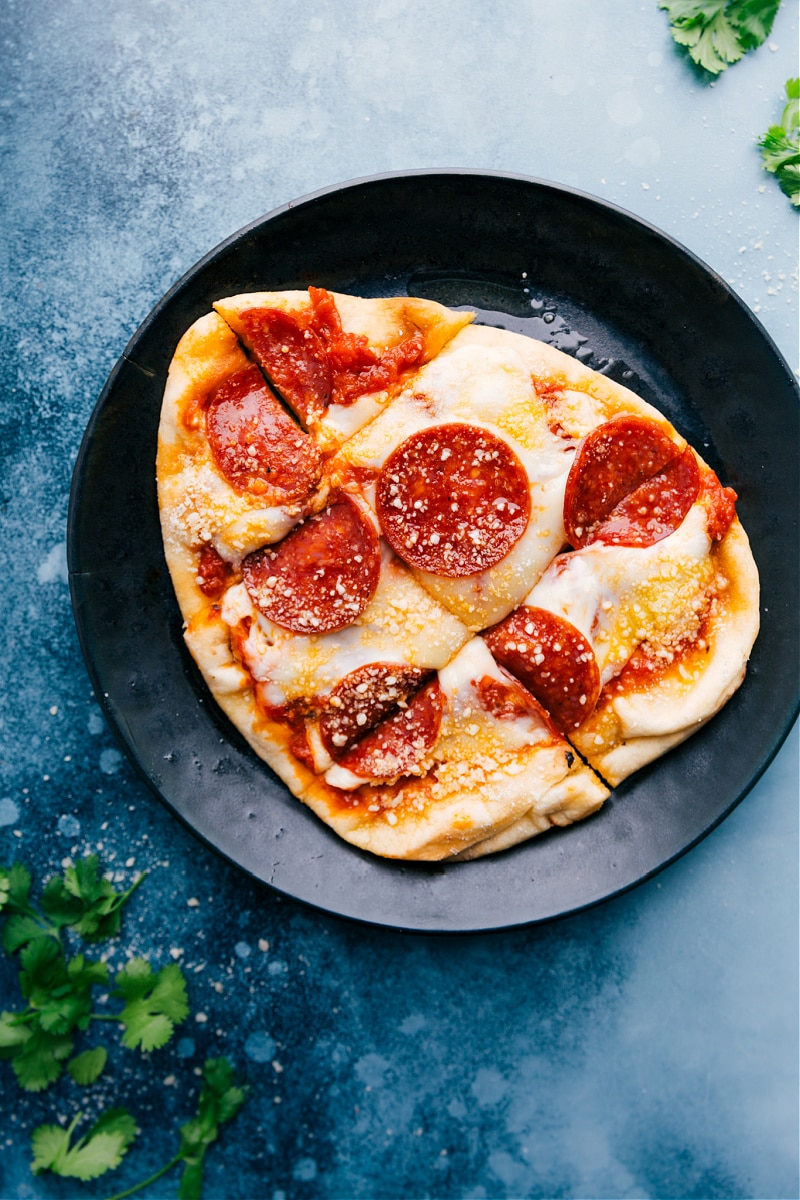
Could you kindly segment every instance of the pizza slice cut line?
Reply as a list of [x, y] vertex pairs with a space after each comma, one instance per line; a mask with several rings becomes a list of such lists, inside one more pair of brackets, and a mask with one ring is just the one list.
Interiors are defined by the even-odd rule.
[[[597, 810], [609, 791], [571, 749], [539, 705], [521, 684], [496, 664], [480, 638], [473, 638], [430, 680], [378, 724], [340, 760], [310, 782], [303, 798], [352, 843], [382, 855], [425, 860], [457, 855], [531, 813], [541, 830]], [[567, 799], [573, 816], [565, 816]]]
[[363, 299], [312, 287], [306, 292], [249, 293], [220, 300], [213, 305], [262, 368], [268, 380], [325, 453], [330, 453], [376, 416], [416, 370], [436, 356], [447, 342], [475, 317], [471, 311], [456, 312], [431, 301], [406, 297]]

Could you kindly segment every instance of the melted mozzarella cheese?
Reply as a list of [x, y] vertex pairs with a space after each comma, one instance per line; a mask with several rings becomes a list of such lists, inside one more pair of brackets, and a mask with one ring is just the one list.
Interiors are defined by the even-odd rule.
[[211, 543], [224, 559], [238, 564], [244, 556], [263, 545], [273, 543], [283, 538], [308, 511], [311, 504], [295, 504], [283, 506], [258, 506], [258, 498], [237, 492], [225, 481], [210, 461], [197, 457], [186, 457], [181, 470], [161, 484], [160, 499], [165, 523], [165, 534], [181, 545]]
[[[566, 540], [563, 519], [564, 493], [575, 445], [549, 432], [544, 405], [534, 388], [528, 366], [511, 344], [495, 345], [502, 332], [482, 326], [469, 326], [458, 334], [434, 361], [422, 368], [411, 383], [380, 416], [351, 440], [341, 451], [340, 462], [379, 471], [395, 448], [420, 430], [450, 423], [464, 423], [488, 430], [512, 448], [528, 476], [531, 516], [524, 534], [501, 561], [487, 570], [465, 578], [444, 577], [413, 567], [417, 580], [473, 632], [495, 623], [514, 610]], [[366, 488], [367, 500], [374, 506], [374, 488]]]
[[[420, 765], [420, 770], [437, 769], [440, 765], [469, 763], [486, 774], [502, 769], [508, 776], [526, 770], [525, 753], [540, 744], [553, 742], [552, 732], [535, 711], [499, 718], [483, 707], [477, 684], [488, 677], [505, 688], [516, 686], [497, 664], [481, 638], [471, 638], [437, 675], [446, 705], [439, 736], [435, 745]], [[376, 781], [360, 777], [346, 768], [334, 763], [325, 772], [325, 782], [343, 790], [351, 790]]]
[[695, 504], [677, 530], [656, 544], [644, 548], [606, 545], [600, 542], [557, 557], [525, 599], [527, 605], [543, 608], [565, 618], [589, 640], [597, 658], [603, 685], [620, 672], [642, 641], [657, 644], [666, 637], [678, 637], [696, 627], [715, 574], [708, 555], [711, 547], [703, 505]]
[[502, 756], [551, 739], [552, 733], [535, 711], [511, 717], [498, 718], [484, 708], [476, 684], [487, 677], [507, 688], [510, 679], [497, 664], [482, 638], [475, 637], [465, 645], [449, 664], [439, 671], [439, 682], [446, 701], [446, 712], [441, 735], [448, 741], [445, 757], [454, 757], [461, 752], [469, 762], [477, 754], [493, 757]]
[[250, 631], [243, 647], [245, 661], [255, 680], [262, 685], [266, 702], [278, 706], [298, 698], [326, 694], [347, 674], [361, 666], [377, 662], [405, 663], [426, 669], [437, 669], [448, 661], [470, 635], [463, 625], [420, 588], [402, 565], [385, 549], [379, 584], [367, 608], [351, 626], [325, 634], [298, 634], [278, 627], [255, 608], [243, 583], [228, 590], [222, 606], [222, 619], [233, 628], [245, 617], [250, 617]]

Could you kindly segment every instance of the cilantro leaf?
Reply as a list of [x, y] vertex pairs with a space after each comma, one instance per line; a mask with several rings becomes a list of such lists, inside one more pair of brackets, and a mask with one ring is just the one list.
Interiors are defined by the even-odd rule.
[[9, 953], [14, 953], [23, 946], [43, 935], [46, 931], [40, 921], [35, 917], [16, 913], [9, 916], [4, 925], [2, 937], [3, 948]]
[[62, 945], [50, 936], [42, 935], [29, 942], [20, 952], [21, 970], [19, 978], [22, 993], [29, 1004], [23, 1013], [4, 1012], [0, 1018], [0, 1057], [12, 1058], [12, 1067], [22, 1088], [32, 1091], [42, 1091], [59, 1078], [63, 1062], [72, 1052], [74, 1030], [87, 1028], [91, 1015], [91, 990], [95, 985], [107, 982], [109, 970], [104, 962], [88, 962], [81, 954], [67, 962]]
[[780, 5], [780, 0], [740, 0], [731, 6], [734, 21], [738, 31], [740, 41], [745, 50], [752, 50], [763, 44], [771, 32], [775, 17]]
[[48, 1169], [61, 1176], [75, 1178], [85, 1181], [93, 1179], [118, 1166], [137, 1133], [136, 1122], [125, 1109], [114, 1109], [104, 1114], [74, 1145], [70, 1144], [72, 1133], [83, 1114], [78, 1114], [66, 1130], [57, 1125], [43, 1125], [34, 1130], [32, 1141], [34, 1156], [31, 1166], [35, 1174]]
[[20, 1085], [26, 1090], [36, 1092], [44, 1090], [58, 1079], [61, 1073], [63, 1060], [69, 1056], [73, 1047], [73, 1040], [69, 1035], [49, 1033], [36, 1024], [33, 1028], [27, 1027], [29, 1035], [12, 1059], [12, 1067]]
[[98, 855], [87, 856], [65, 870], [63, 879], [56, 876], [49, 880], [42, 892], [42, 909], [56, 926], [69, 925], [86, 941], [93, 942], [116, 936], [120, 931], [122, 906], [144, 878], [142, 873], [127, 891], [117, 892], [109, 880], [102, 877]]
[[0, 867], [0, 911], [10, 913], [28, 912], [30, 908], [29, 903], [29, 893], [31, 885], [31, 873], [22, 863], [16, 863], [9, 867]]
[[25, 1014], [18, 1014], [7, 1011], [3, 1011], [0, 1015], [0, 1058], [9, 1058], [14, 1056], [31, 1036], [31, 1031], [25, 1023]]
[[171, 1038], [175, 1025], [181, 1023], [189, 1013], [184, 974], [177, 964], [169, 964], [155, 974], [146, 960], [140, 958], [132, 960], [116, 977], [117, 988], [113, 994], [127, 1001], [119, 1017], [125, 1026], [122, 1043], [129, 1048], [139, 1047], [145, 1051], [160, 1048]]
[[28, 999], [30, 1008], [37, 1012], [40, 1025], [45, 1031], [64, 1035], [76, 1028], [85, 1029], [90, 1021], [92, 987], [108, 981], [108, 966], [101, 962], [87, 962], [82, 954], [67, 962], [60, 944], [50, 937], [40, 937], [27, 945], [20, 953], [21, 966], [20, 984], [23, 995]]
[[659, 0], [659, 7], [668, 13], [673, 40], [679, 45], [686, 47], [692, 60], [709, 74], [718, 75], [730, 65], [740, 60], [745, 53], [760, 46], [769, 35], [781, 0]]
[[41, 917], [30, 904], [29, 895], [31, 884], [31, 874], [25, 866], [16, 862], [11, 868], [0, 867], [0, 914], [6, 917], [2, 939], [3, 949], [12, 954], [23, 945], [46, 932], [47, 928]]
[[42, 1170], [52, 1168], [55, 1163], [59, 1161], [68, 1150], [71, 1129], [64, 1129], [57, 1125], [42, 1124], [35, 1129], [32, 1136], [32, 1146], [34, 1153], [34, 1158], [31, 1164], [31, 1168], [34, 1173], [38, 1173]]
[[107, 1051], [102, 1047], [95, 1047], [76, 1056], [67, 1063], [67, 1071], [75, 1082], [81, 1086], [87, 1086], [95, 1081], [103, 1071], [107, 1060]]
[[800, 207], [800, 78], [787, 80], [785, 87], [786, 102], [779, 125], [772, 125], [757, 143], [761, 149], [764, 169], [775, 175], [781, 189], [795, 207]]

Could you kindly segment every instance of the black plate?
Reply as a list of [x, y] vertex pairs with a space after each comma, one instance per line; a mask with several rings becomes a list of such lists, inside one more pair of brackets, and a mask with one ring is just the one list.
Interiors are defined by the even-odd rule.
[[[153, 310], [112, 372], [87, 429], [75, 470], [69, 520], [69, 563], [73, 604], [86, 661], [99, 698], [127, 753], [159, 796], [198, 836], [257, 879], [328, 912], [406, 930], [463, 931], [494, 929], [547, 920], [596, 903], [640, 882], [687, 850], [723, 818], [765, 770], [791, 726], [797, 707], [798, 485], [798, 408], [795, 381], [768, 335], [722, 280], [681, 246], [628, 213], [569, 189], [524, 178], [455, 171], [384, 176], [332, 188], [280, 209], [233, 236], [192, 269]], [[157, 424], [168, 363], [181, 334], [221, 296], [252, 290], [304, 287], [311, 283], [363, 295], [411, 294], [479, 308], [482, 320], [545, 338], [632, 386], [666, 413], [740, 495], [739, 510], [761, 572], [764, 620], [745, 684], [719, 716], [688, 742], [621, 786], [597, 816], [500, 855], [468, 864], [400, 864], [371, 857], [340, 840], [289, 794], [218, 711], [182, 642], [180, 617], [162, 554], [154, 476]]]

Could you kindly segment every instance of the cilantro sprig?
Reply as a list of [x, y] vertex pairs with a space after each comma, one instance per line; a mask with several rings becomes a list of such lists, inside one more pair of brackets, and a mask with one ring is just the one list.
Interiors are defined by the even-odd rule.
[[176, 1154], [151, 1176], [114, 1196], [110, 1200], [121, 1200], [152, 1184], [183, 1162], [184, 1165], [178, 1192], [179, 1200], [200, 1200], [205, 1156], [210, 1146], [218, 1139], [221, 1126], [235, 1117], [245, 1101], [249, 1088], [236, 1081], [233, 1067], [225, 1057], [205, 1060], [203, 1071], [204, 1082], [199, 1098], [197, 1115], [180, 1127], [180, 1143]]
[[20, 862], [8, 867], [0, 867], [0, 916], [6, 917], [2, 937], [2, 945], [10, 954], [43, 934], [60, 940], [60, 930], [69, 926], [84, 940], [91, 943], [117, 936], [120, 930], [122, 907], [143, 880], [144, 873], [125, 891], [117, 892], [110, 881], [101, 876], [98, 856], [93, 854], [66, 868], [62, 876], [53, 876], [43, 887], [40, 908], [34, 905], [30, 896], [32, 880], [29, 870]]
[[781, 189], [795, 207], [800, 207], [800, 78], [794, 78], [787, 81], [785, 86], [786, 102], [779, 124], [772, 125], [758, 141], [762, 154], [764, 169], [775, 175]]
[[713, 75], [718, 75], [730, 65], [738, 61], [748, 52], [760, 46], [769, 36], [781, 0], [659, 0], [659, 7], [668, 13], [672, 37], [677, 44], [686, 48], [692, 60], [704, 70]]
[[[106, 961], [89, 959], [82, 952], [69, 956], [61, 933], [66, 927], [86, 942], [97, 942], [117, 935], [120, 929], [122, 908], [143, 877], [125, 892], [118, 892], [101, 875], [98, 857], [92, 854], [45, 883], [38, 908], [31, 899], [32, 875], [22, 863], [0, 868], [0, 920], [4, 920], [2, 946], [20, 959], [19, 987], [26, 1004], [18, 1011], [0, 1013], [0, 1058], [9, 1059], [20, 1085], [28, 1091], [43, 1091], [57, 1080], [65, 1069], [77, 1086], [88, 1087], [102, 1074], [109, 1054], [103, 1046], [91, 1047], [72, 1057], [76, 1035], [87, 1030], [92, 1021], [114, 1021], [122, 1027], [122, 1045], [147, 1052], [163, 1047], [190, 1012], [182, 969], [173, 962], [155, 972], [146, 958], [132, 958], [112, 979]], [[135, 1118], [123, 1107], [103, 1113], [82, 1136], [72, 1139], [84, 1114], [78, 1113], [68, 1127], [45, 1123], [33, 1130], [31, 1170], [36, 1174], [46, 1170], [62, 1177], [89, 1181], [117, 1167], [138, 1133]], [[224, 1057], [205, 1061], [197, 1115], [181, 1126], [178, 1152], [151, 1177], [119, 1194], [117, 1200], [141, 1190], [183, 1162], [179, 1191], [180, 1200], [200, 1200], [205, 1153], [219, 1136], [220, 1127], [239, 1112], [249, 1089], [235, 1080], [233, 1066]], [[96, 1012], [93, 1007], [93, 989], [115, 985], [110, 998], [124, 1002], [118, 1012]]]
[[127, 890], [119, 893], [100, 873], [98, 856], [88, 856], [45, 883], [39, 908], [31, 900], [32, 875], [22, 863], [0, 869], [0, 913], [5, 919], [1, 943], [9, 953], [20, 955], [19, 986], [27, 1005], [21, 1010], [0, 1013], [0, 1058], [8, 1058], [21, 1086], [28, 1091], [44, 1091], [60, 1077], [64, 1067], [79, 1086], [89, 1086], [104, 1069], [108, 1052], [97, 1046], [71, 1058], [76, 1034], [86, 1031], [93, 1020], [113, 1021], [124, 1025], [123, 1045], [148, 1051], [162, 1047], [189, 1012], [184, 976], [177, 964], [170, 964], [155, 974], [145, 959], [133, 959], [117, 975], [115, 997], [126, 1001], [121, 1013], [95, 1012], [93, 1006], [93, 989], [110, 984], [108, 963], [89, 959], [81, 952], [69, 958], [60, 933], [67, 926], [87, 943], [115, 936], [120, 928], [122, 906], [140, 883], [143, 875]]
[[[20, 953], [20, 988], [28, 1006], [20, 1012], [5, 1011], [0, 1014], [0, 1057], [9, 1058], [20, 1085], [28, 1091], [43, 1091], [57, 1080], [74, 1047], [74, 1035], [87, 1029], [92, 1020], [114, 1021], [125, 1027], [121, 1039], [124, 1046], [149, 1051], [163, 1047], [189, 1012], [185, 979], [177, 964], [169, 964], [156, 973], [144, 959], [133, 959], [115, 976], [118, 987], [112, 995], [126, 1000], [121, 1013], [94, 1012], [92, 988], [110, 983], [107, 963], [87, 960], [81, 953], [68, 960], [61, 945], [45, 935], [28, 943]], [[106, 1051], [97, 1046], [68, 1061], [65, 1066], [74, 1080], [84, 1086], [96, 1080], [106, 1063]]]

